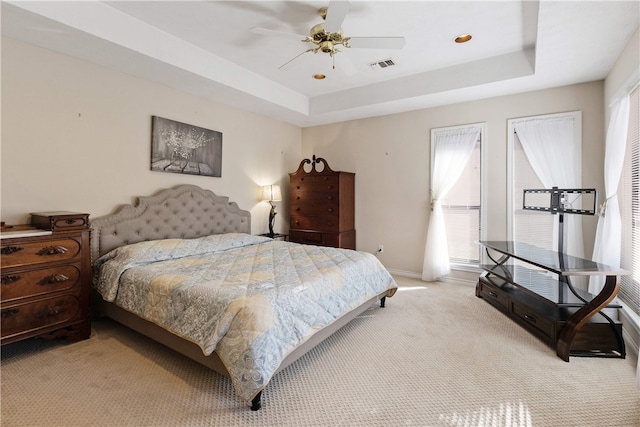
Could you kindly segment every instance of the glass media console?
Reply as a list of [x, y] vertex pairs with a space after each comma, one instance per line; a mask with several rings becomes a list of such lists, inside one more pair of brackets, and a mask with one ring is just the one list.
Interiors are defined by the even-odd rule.
[[[618, 292], [620, 275], [629, 274], [626, 271], [520, 242], [510, 241], [479, 241], [494, 264], [481, 266], [484, 271], [479, 278], [476, 288], [476, 296], [484, 299], [556, 350], [557, 356], [568, 362], [570, 356], [625, 357], [625, 347], [622, 335], [622, 325], [617, 319], [617, 305], [610, 304]], [[606, 276], [603, 290], [596, 295], [574, 288], [569, 276], [597, 276]]]

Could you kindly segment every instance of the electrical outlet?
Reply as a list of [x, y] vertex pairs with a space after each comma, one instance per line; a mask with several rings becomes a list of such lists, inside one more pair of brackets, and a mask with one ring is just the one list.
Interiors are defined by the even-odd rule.
[[383, 245], [381, 244], [379, 244], [378, 251], [378, 253], [382, 253], [383, 251]]

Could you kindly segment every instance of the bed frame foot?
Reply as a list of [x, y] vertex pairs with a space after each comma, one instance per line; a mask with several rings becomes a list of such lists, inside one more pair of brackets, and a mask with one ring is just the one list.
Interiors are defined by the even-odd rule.
[[251, 404], [251, 410], [254, 411], [261, 409], [261, 397], [262, 391], [261, 391], [252, 399]]
[[383, 308], [385, 307], [386, 297], [387, 296], [385, 296], [381, 298], [380, 303], [380, 307]]

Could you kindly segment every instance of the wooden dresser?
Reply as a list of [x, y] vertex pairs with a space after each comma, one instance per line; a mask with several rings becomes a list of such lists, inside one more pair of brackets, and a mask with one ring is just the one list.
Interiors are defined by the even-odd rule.
[[2, 233], [1, 246], [0, 341], [2, 345], [32, 337], [80, 339], [88, 338], [91, 332], [90, 315], [90, 291], [91, 275], [88, 214], [65, 212], [32, 213], [32, 226], [16, 226], [10, 231]]
[[[324, 159], [313, 156], [311, 160], [307, 159], [303, 160], [296, 171], [290, 174], [290, 220], [289, 241], [301, 243], [344, 248], [355, 249], [356, 240], [355, 223], [355, 173], [333, 171]], [[321, 163], [323, 167], [319, 170], [316, 166]], [[309, 170], [305, 170], [305, 165], [309, 165]]]

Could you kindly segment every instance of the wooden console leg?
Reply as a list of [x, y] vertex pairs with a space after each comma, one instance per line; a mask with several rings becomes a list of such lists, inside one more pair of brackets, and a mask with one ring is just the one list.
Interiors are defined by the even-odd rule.
[[568, 320], [566, 324], [560, 332], [556, 347], [558, 357], [562, 358], [564, 361], [569, 362], [571, 344], [578, 330], [592, 317], [607, 306], [617, 293], [619, 287], [618, 276], [606, 276], [606, 280], [602, 291], [596, 296], [586, 305], [581, 308]]
[[385, 296], [380, 299], [380, 307], [383, 308], [385, 307], [386, 297], [387, 296]]
[[251, 404], [251, 410], [254, 411], [261, 409], [261, 399], [262, 391], [261, 391], [252, 399]]

